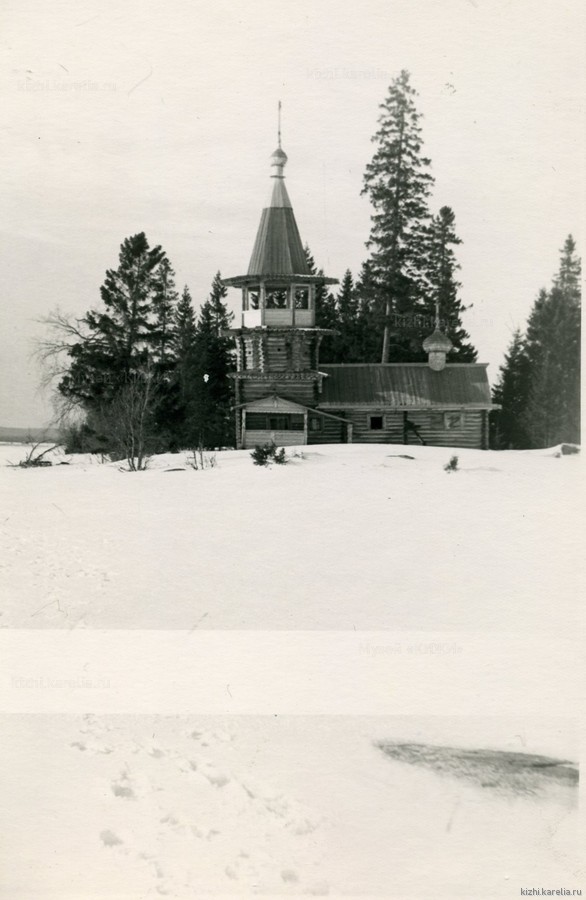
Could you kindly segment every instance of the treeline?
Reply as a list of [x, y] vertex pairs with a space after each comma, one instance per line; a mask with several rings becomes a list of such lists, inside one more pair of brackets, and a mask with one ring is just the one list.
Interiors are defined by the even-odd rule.
[[[43, 344], [43, 356], [52, 362], [63, 414], [82, 410], [83, 420], [67, 430], [70, 450], [100, 451], [139, 467], [148, 453], [187, 448], [233, 447], [232, 342], [225, 332], [232, 322], [219, 272], [214, 277], [209, 296], [196, 314], [187, 286], [179, 295], [170, 261], [161, 246], [150, 247], [144, 232], [125, 239], [121, 247], [117, 268], [108, 270], [100, 291], [102, 305], [76, 320], [57, 314], [47, 318], [53, 336]], [[324, 363], [425, 362], [422, 343], [438, 324], [454, 344], [447, 362], [474, 362], [477, 355], [461, 320], [466, 308], [461, 298], [456, 248], [460, 245], [454, 211], [446, 205], [434, 212], [431, 201], [434, 184], [430, 161], [423, 153], [421, 118], [408, 71], [403, 71], [391, 84], [380, 111], [373, 156], [365, 171], [362, 192], [369, 197], [373, 210], [366, 257], [356, 277], [347, 269], [336, 292], [323, 282], [316, 285], [316, 325], [333, 331], [322, 343], [319, 357]], [[492, 422], [492, 444], [499, 448], [537, 447], [579, 440], [580, 263], [572, 238], [567, 238], [559, 271], [550, 290], [540, 292], [524, 332], [515, 334], [493, 394], [501, 409]], [[312, 274], [323, 275], [306, 246], [308, 265]]]
[[580, 443], [580, 359], [581, 327], [581, 263], [571, 234], [566, 240], [562, 250], [559, 269], [550, 288], [541, 290], [533, 305], [524, 333], [519, 329], [515, 331], [493, 392], [493, 400], [503, 407], [494, 414], [492, 444], [498, 449], [518, 449], [543, 448], [564, 442]]

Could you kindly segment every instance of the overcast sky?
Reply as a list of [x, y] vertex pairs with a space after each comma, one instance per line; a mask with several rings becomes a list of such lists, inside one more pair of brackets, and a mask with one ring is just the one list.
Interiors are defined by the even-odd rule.
[[276, 146], [276, 101], [283, 102], [283, 146], [289, 157], [287, 181], [301, 235], [326, 273], [339, 279], [347, 267], [356, 273], [365, 257], [371, 209], [360, 191], [380, 105], [393, 78], [406, 67], [418, 92], [426, 154], [431, 158], [436, 182], [432, 206], [452, 205], [463, 244], [459, 250], [463, 300], [473, 306], [464, 321], [493, 381], [515, 325], [523, 325], [538, 289], [551, 281], [565, 236], [574, 233], [581, 251], [584, 204], [584, 0], [305, 0], [212, 0], [98, 2], [94, 0], [3, 0], [1, 15], [2, 169], [2, 252], [0, 425], [37, 426], [52, 418], [48, 398], [37, 392], [39, 372], [30, 356], [40, 317], [56, 307], [80, 315], [97, 303], [106, 268], [116, 267], [120, 242], [133, 233], [145, 231], [151, 244], [162, 243], [176, 271], [178, 285], [188, 284], [197, 303], [204, 299], [217, 269], [225, 276], [245, 273], [268, 186], [268, 157]]

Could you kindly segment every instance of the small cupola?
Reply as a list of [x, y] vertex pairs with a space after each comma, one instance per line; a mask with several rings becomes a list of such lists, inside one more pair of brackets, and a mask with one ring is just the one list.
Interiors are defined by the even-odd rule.
[[435, 371], [441, 371], [445, 368], [446, 362], [446, 357], [453, 347], [453, 345], [449, 338], [442, 332], [440, 327], [439, 304], [436, 303], [435, 326], [433, 333], [426, 338], [423, 342], [423, 349], [428, 355], [428, 363], [431, 369]]

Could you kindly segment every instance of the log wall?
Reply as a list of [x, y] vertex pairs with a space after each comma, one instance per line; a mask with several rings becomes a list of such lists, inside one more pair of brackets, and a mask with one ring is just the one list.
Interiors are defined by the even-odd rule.
[[[309, 416], [308, 444], [343, 443], [347, 442], [347, 427], [344, 423], [310, 411]], [[320, 419], [321, 427], [319, 430], [312, 430], [311, 423], [312, 418]], [[334, 412], [331, 414], [342, 416], [342, 413]]]
[[260, 431], [250, 431], [246, 430], [243, 445], [245, 449], [252, 449], [257, 445], [262, 445], [274, 443], [279, 447], [302, 445], [305, 443], [304, 432], [291, 430], [283, 431], [270, 431], [266, 430]]
[[[460, 422], [452, 428], [446, 427], [443, 411], [437, 412], [419, 410], [407, 412], [407, 419], [414, 424], [425, 443], [431, 446], [464, 447], [480, 449], [486, 446], [482, 411], [462, 411]], [[353, 443], [385, 443], [404, 444], [404, 413], [400, 411], [391, 413], [373, 409], [347, 409], [344, 414], [353, 425]], [[373, 429], [369, 428], [370, 416], [383, 416], [383, 429]], [[420, 443], [415, 433], [409, 429], [406, 435], [408, 444], [415, 445]]]
[[[446, 427], [443, 413], [432, 413], [424, 411], [413, 411], [408, 413], [408, 418], [418, 429], [419, 433], [426, 443], [432, 446], [458, 447], [479, 449], [483, 449], [483, 438], [482, 411], [466, 411], [461, 414], [461, 423], [452, 428]], [[409, 432], [408, 441], [410, 445], [419, 443], [414, 433]]]
[[[345, 413], [347, 420], [353, 424], [353, 442], [358, 443], [403, 443], [403, 417], [401, 412], [385, 413], [381, 411], [371, 410], [347, 409]], [[383, 429], [371, 430], [369, 426], [370, 416], [383, 415]]]

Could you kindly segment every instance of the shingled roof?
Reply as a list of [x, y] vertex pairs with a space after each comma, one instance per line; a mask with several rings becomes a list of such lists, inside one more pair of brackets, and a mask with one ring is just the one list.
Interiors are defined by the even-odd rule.
[[442, 371], [433, 371], [427, 363], [392, 363], [388, 364], [358, 364], [320, 365], [320, 372], [324, 373], [323, 387], [318, 406], [333, 409], [342, 409], [346, 407], [412, 409], [437, 409], [458, 408], [487, 409], [493, 407], [485, 363], [448, 364]]

